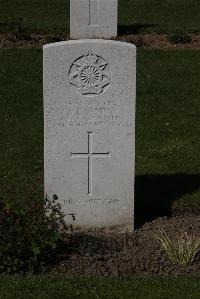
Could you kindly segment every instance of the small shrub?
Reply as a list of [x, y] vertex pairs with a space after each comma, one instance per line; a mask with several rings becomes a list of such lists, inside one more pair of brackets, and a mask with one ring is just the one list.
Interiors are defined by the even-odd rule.
[[43, 273], [47, 271], [49, 265], [55, 260], [58, 249], [62, 242], [61, 228], [64, 227], [63, 215], [60, 210], [60, 205], [56, 202], [57, 198], [55, 196], [52, 201], [46, 198], [40, 203], [27, 204], [23, 203], [13, 206], [1, 202], [0, 207], [0, 273], [5, 273], [9, 274], [14, 273], [37, 273], [41, 272]]
[[66, 39], [64, 35], [62, 34], [56, 33], [54, 34], [53, 34], [47, 37], [47, 43], [51, 43], [63, 41]]
[[11, 32], [13, 36], [14, 36], [16, 40], [23, 40], [27, 41], [31, 40], [31, 36], [22, 25], [20, 22], [18, 25], [17, 23], [17, 26], [13, 28], [13, 30]]
[[28, 41], [31, 40], [31, 36], [27, 31], [23, 23], [23, 22], [22, 18], [14, 18], [10, 17], [12, 18], [5, 18], [0, 24], [0, 32], [5, 33], [7, 33], [8, 38], [13, 42], [14, 42], [17, 40], [24, 40]]
[[126, 39], [127, 42], [130, 43], [134, 44], [138, 47], [141, 47], [145, 45], [145, 43], [144, 39], [142, 35], [138, 35], [131, 37], [131, 36]]
[[163, 229], [161, 229], [159, 234], [155, 237], [160, 241], [162, 246], [167, 254], [171, 260], [172, 261], [180, 265], [191, 265], [194, 260], [195, 257], [200, 250], [200, 239], [196, 239], [194, 236], [189, 237], [187, 233], [183, 233], [177, 240], [177, 242], [174, 242], [170, 240], [166, 233]]
[[177, 32], [169, 34], [168, 37], [168, 39], [171, 43], [176, 44], [183, 44], [190, 43], [192, 40], [191, 36], [186, 33], [181, 31], [177, 31]]
[[22, 30], [13, 34], [14, 35], [16, 40], [20, 40], [29, 41], [31, 40], [31, 35], [27, 32]]

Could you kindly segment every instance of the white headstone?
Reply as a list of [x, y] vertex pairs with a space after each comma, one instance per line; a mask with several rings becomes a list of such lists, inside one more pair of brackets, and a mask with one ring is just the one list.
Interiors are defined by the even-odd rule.
[[109, 38], [117, 36], [117, 27], [118, 5], [118, 0], [70, 0], [70, 35], [72, 39], [91, 38]]
[[118, 231], [132, 231], [134, 220], [134, 167], [135, 145], [135, 109], [136, 87], [136, 49], [134, 45], [115, 41], [95, 40], [81, 40], [56, 43], [44, 46], [44, 92], [45, 136], [45, 193], [50, 198], [56, 196], [61, 204], [67, 224], [73, 225], [75, 229], [102, 228], [107, 229], [112, 228]]

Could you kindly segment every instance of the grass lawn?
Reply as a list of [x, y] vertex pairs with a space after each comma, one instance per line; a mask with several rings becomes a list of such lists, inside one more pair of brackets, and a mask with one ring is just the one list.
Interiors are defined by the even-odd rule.
[[[200, 106], [199, 100], [200, 96], [199, 86], [200, 78], [199, 68], [200, 64], [200, 58], [199, 51], [185, 50], [175, 51], [145, 50], [139, 49], [138, 53], [137, 74], [137, 105], [136, 150], [136, 219], [137, 217], [137, 209], [142, 213], [150, 213], [150, 208], [158, 205], [165, 207], [163, 202], [167, 200], [168, 208], [181, 211], [191, 207], [198, 212], [200, 208], [200, 128], [199, 124]], [[0, 197], [8, 201], [13, 201], [17, 202], [23, 200], [33, 201], [43, 197], [43, 127], [42, 82], [42, 51], [34, 49], [15, 49], [6, 50], [0, 49], [1, 66], [0, 77], [0, 96], [1, 102], [0, 121], [1, 135], [0, 150], [1, 154], [0, 165]]]
[[1, 140], [0, 147], [3, 152], [0, 161], [0, 187], [1, 193], [0, 198], [5, 198], [8, 200], [18, 201], [27, 199], [29, 201], [42, 196], [43, 170], [43, 129], [42, 106], [42, 52], [34, 50], [27, 51], [25, 50], [0, 50], [1, 67], [0, 76], [0, 83], [1, 89], [0, 93], [1, 105], [0, 117], [1, 135]]
[[163, 276], [151, 277], [147, 276], [141, 277], [138, 276], [127, 279], [111, 278], [107, 279], [89, 278], [70, 278], [59, 275], [61, 276], [29, 277], [25, 278], [19, 277], [1, 277], [0, 282], [0, 299], [69, 299], [135, 299], [133, 298], [142, 299], [153, 299], [158, 298], [162, 299], [177, 298], [184, 299], [182, 298], [199, 299], [200, 287], [199, 277], [183, 277]]
[[[200, 32], [200, 0], [162, 0], [119, 0], [119, 17], [120, 33], [134, 33], [145, 31], [168, 32], [172, 32], [179, 29], [190, 32]], [[0, 31], [4, 31], [17, 30], [19, 24], [24, 30], [30, 32], [69, 32], [69, 0], [0, 0]]]

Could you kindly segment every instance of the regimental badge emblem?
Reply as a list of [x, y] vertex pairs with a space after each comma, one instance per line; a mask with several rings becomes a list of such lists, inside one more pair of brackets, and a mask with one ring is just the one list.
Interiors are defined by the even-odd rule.
[[98, 56], [91, 52], [87, 53], [87, 54], [80, 57], [74, 61], [70, 68], [69, 74], [69, 78], [70, 84], [78, 88], [81, 94], [87, 96], [92, 96], [99, 95], [107, 89], [111, 82], [111, 72], [109, 64], [102, 57]]

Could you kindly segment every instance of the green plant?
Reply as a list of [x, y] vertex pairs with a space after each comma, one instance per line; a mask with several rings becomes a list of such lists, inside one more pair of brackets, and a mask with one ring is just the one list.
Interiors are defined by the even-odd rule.
[[180, 265], [191, 265], [196, 255], [200, 250], [200, 239], [196, 239], [194, 236], [190, 236], [186, 233], [181, 234], [179, 238], [178, 238], [176, 243], [171, 240], [163, 229], [159, 230], [159, 235], [156, 235], [156, 238], [160, 241], [162, 246], [167, 254], [171, 260], [172, 261]]
[[140, 34], [138, 35], [127, 37], [127, 42], [130, 43], [134, 44], [138, 47], [141, 47], [145, 45], [145, 41], [143, 36]]
[[47, 38], [47, 43], [51, 43], [63, 41], [67, 39], [68, 39], [64, 34], [60, 33], [56, 33], [49, 35]]
[[2, 202], [0, 203], [1, 207], [0, 216], [0, 273], [37, 273], [46, 272], [50, 264], [55, 261], [58, 249], [62, 243], [62, 230], [65, 226], [63, 219], [63, 215], [60, 210], [60, 206], [57, 202], [57, 198], [56, 196], [51, 200], [45, 198], [42, 202], [36, 203], [23, 203], [16, 205], [6, 204]]
[[172, 33], [168, 35], [168, 39], [171, 43], [176, 44], [183, 44], [190, 43], [192, 40], [191, 36], [186, 33], [181, 31], [177, 31], [177, 32]]

